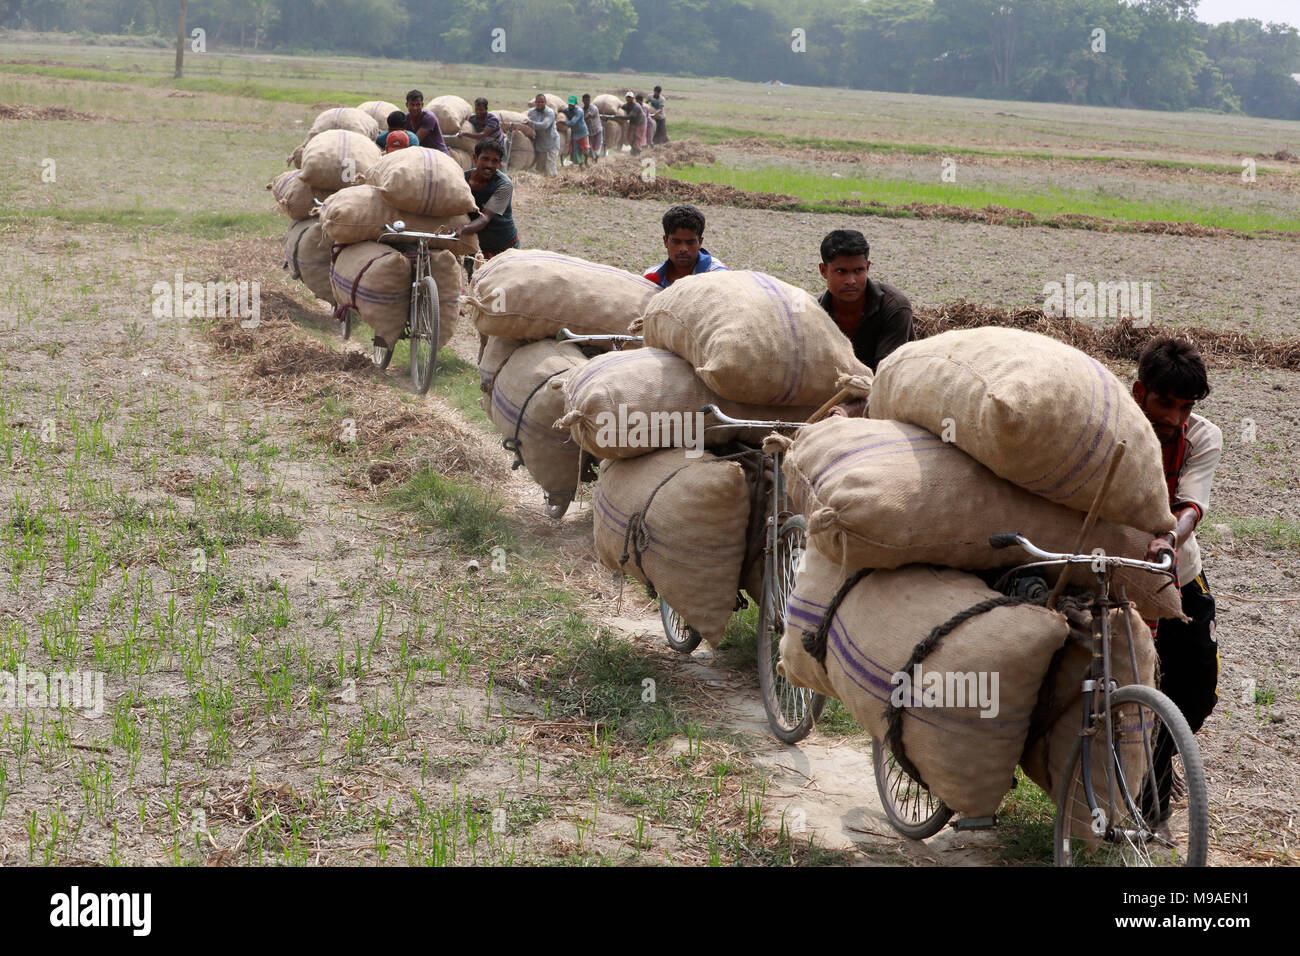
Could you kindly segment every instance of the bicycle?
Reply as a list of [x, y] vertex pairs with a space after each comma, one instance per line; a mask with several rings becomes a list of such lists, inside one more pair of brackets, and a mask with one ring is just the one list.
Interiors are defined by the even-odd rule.
[[[407, 232], [403, 220], [386, 225], [378, 241], [414, 240], [416, 251], [400, 253], [414, 262], [408, 319], [400, 338], [407, 338], [410, 342], [410, 372], [413, 388], [417, 394], [426, 394], [434, 378], [440, 331], [440, 315], [437, 283], [431, 273], [429, 241], [455, 240], [457, 235]], [[377, 341], [373, 345], [372, 360], [375, 367], [383, 371], [390, 363], [397, 344]], [[343, 339], [348, 340], [352, 332], [354, 309], [347, 309], [344, 314], [342, 329]]]
[[[1047, 553], [1017, 533], [992, 535], [990, 545], [995, 548], [1018, 546], [1036, 560], [1009, 570], [999, 583], [999, 590], [1014, 590], [1031, 599], [1046, 598], [1045, 582], [1024, 572], [1058, 566], [1089, 564], [1095, 579], [1090, 598], [1081, 608], [1091, 619], [1092, 662], [1081, 683], [1080, 729], [1055, 796], [1054, 860], [1057, 865], [1205, 865], [1208, 847], [1208, 808], [1203, 763], [1194, 737], [1178, 707], [1161, 691], [1139, 683], [1119, 687], [1111, 676], [1111, 611], [1128, 605], [1110, 598], [1111, 578], [1120, 567], [1173, 576], [1173, 553], [1166, 550], [1158, 563], [1095, 554]], [[953, 813], [925, 789], [925, 799], [917, 797], [924, 786], [904, 775], [886, 749], [873, 739], [877, 786], [891, 823], [905, 835], [919, 840], [940, 831]], [[996, 819], [954, 822], [958, 829], [992, 826]], [[1129, 650], [1134, 675], [1138, 668], [1130, 633]], [[1102, 767], [1094, 767], [1099, 742]]]
[[[754, 449], [761, 458], [760, 480], [771, 482], [764, 525], [763, 570], [757, 632], [757, 654], [761, 695], [771, 731], [782, 743], [793, 744], [805, 738], [824, 711], [826, 696], [789, 683], [777, 670], [781, 639], [785, 630], [787, 606], [807, 542], [806, 518], [791, 511], [782, 466], [784, 452]], [[701, 412], [714, 418], [719, 423], [708, 428], [757, 428], [771, 431], [798, 430], [809, 422], [754, 421], [731, 418], [711, 404], [703, 407]]]

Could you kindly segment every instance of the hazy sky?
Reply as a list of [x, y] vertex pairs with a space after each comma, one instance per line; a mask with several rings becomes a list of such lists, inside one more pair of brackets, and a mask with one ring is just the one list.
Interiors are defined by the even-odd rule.
[[1239, 19], [1256, 19], [1266, 22], [1279, 22], [1300, 27], [1300, 0], [1201, 0], [1197, 9], [1197, 19], [1209, 23], [1218, 23]]

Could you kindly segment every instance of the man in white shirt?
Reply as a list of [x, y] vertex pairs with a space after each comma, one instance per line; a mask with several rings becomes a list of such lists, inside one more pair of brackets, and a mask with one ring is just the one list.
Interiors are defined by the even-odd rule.
[[1212, 480], [1223, 449], [1221, 429], [1191, 409], [1210, 392], [1206, 369], [1192, 344], [1168, 336], [1150, 341], [1141, 354], [1133, 394], [1160, 439], [1171, 508], [1176, 518], [1175, 531], [1151, 540], [1146, 560], [1157, 560], [1158, 552], [1173, 548], [1178, 555], [1177, 568], [1183, 613], [1191, 620], [1159, 620], [1155, 640], [1160, 666], [1160, 689], [1176, 703], [1195, 733], [1216, 706], [1219, 660], [1215, 626], [1215, 604], [1204, 573], [1194, 529], [1208, 510]]

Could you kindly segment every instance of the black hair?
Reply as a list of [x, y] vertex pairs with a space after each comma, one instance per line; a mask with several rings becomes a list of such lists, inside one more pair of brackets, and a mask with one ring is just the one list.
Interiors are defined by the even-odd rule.
[[706, 221], [702, 212], [694, 205], [680, 204], [672, 206], [664, 215], [662, 221], [665, 236], [669, 236], [679, 229], [687, 229], [695, 233], [702, 238], [705, 228]]
[[584, 100], [590, 100], [592, 96], [588, 93], [584, 93], [581, 98]]
[[491, 151], [496, 153], [500, 158], [504, 159], [504, 150], [498, 142], [488, 139], [480, 139], [473, 150], [475, 158], [485, 151]]
[[1143, 349], [1138, 360], [1138, 378], [1147, 390], [1181, 399], [1198, 401], [1208, 396], [1210, 392], [1207, 373], [1201, 357], [1195, 347], [1189, 342], [1169, 336], [1163, 336], [1151, 340]]
[[474, 105], [476, 108], [480, 106], [487, 110], [489, 104], [486, 97], [479, 97], [474, 101]]
[[854, 256], [861, 255], [869, 259], [869, 243], [861, 232], [854, 230], [833, 230], [825, 236], [820, 245], [820, 252], [823, 263], [829, 263], [835, 258], [841, 256]]
[[407, 125], [407, 114], [401, 111], [392, 111], [387, 118], [387, 124], [390, 129], [396, 128], [398, 130], [404, 129]]
[[635, 101], [639, 103], [644, 102], [644, 94], [638, 93], [635, 96]]
[[660, 86], [655, 86], [653, 92], [657, 93], [662, 92], [662, 87]]
[[414, 98], [418, 98], [422, 101], [424, 100], [424, 96], [420, 90], [416, 89], [411, 89], [406, 95], [406, 100], [409, 101]]

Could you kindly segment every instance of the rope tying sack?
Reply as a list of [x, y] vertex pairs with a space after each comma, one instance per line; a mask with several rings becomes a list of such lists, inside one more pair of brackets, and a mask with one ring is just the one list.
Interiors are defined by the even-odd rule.
[[[955, 614], [942, 624], [934, 628], [927, 637], [916, 645], [909, 659], [900, 672], [909, 673], [940, 645], [942, 641], [950, 632], [969, 619], [1001, 607], [1010, 607], [1022, 605], [1044, 605], [1045, 596], [1037, 598], [1001, 596], [983, 601]], [[884, 713], [887, 724], [886, 745], [900, 767], [915, 781], [926, 789], [930, 789], [905, 753], [902, 736], [903, 705], [895, 706], [892, 695]]]
[[568, 367], [551, 373], [541, 380], [530, 392], [521, 407], [519, 415], [515, 423], [514, 436], [503, 440], [502, 447], [515, 454], [515, 460], [511, 465], [511, 470], [516, 470], [520, 467], [525, 465], [521, 452], [521, 444], [520, 433], [524, 417], [528, 406], [532, 399], [542, 387], [554, 377], [570, 370]]
[[[345, 320], [347, 311], [350, 309], [360, 314], [360, 310], [356, 305], [356, 292], [364, 275], [373, 264], [390, 254], [386, 252], [370, 259], [358, 272], [349, 289], [349, 301], [338, 305], [334, 311], [334, 318], [341, 322]], [[333, 243], [331, 247], [331, 267], [335, 263], [340, 250], [346, 247], [345, 244]]]
[[828, 632], [834, 617], [843, 601], [851, 590], [874, 569], [861, 569], [843, 583], [830, 602], [816, 629], [812, 631], [804, 630], [802, 634], [802, 643], [805, 650], [811, 656], [824, 668], [827, 649]]

